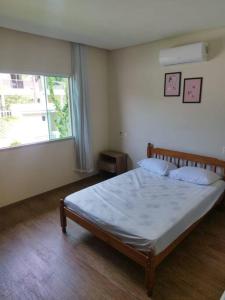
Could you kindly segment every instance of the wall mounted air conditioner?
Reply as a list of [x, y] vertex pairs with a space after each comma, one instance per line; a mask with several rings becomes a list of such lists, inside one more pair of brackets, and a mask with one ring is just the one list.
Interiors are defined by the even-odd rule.
[[205, 43], [198, 42], [200, 43], [196, 43], [178, 47], [172, 48], [162, 49], [160, 50], [159, 59], [160, 65], [165, 66], [171, 65], [188, 63], [201, 62], [207, 60], [208, 49], [208, 45]]

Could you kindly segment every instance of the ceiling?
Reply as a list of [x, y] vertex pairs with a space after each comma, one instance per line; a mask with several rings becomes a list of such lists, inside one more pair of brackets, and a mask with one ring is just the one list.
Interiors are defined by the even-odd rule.
[[82, 43], [107, 49], [115, 49], [143, 43], [167, 37], [180, 35], [186, 33], [198, 30], [225, 26], [225, 0], [0, 0], [0, 26], [26, 32]]

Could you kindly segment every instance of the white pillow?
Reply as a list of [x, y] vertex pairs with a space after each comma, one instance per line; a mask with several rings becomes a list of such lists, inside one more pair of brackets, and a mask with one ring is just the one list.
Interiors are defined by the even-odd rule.
[[187, 166], [189, 167], [183, 167], [176, 170], [174, 170], [170, 171], [169, 176], [169, 177], [174, 179], [179, 180], [185, 181], [201, 185], [209, 185], [217, 181], [218, 180], [222, 178], [214, 172], [202, 168], [196, 167], [191, 167]]
[[147, 158], [138, 162], [137, 164], [141, 167], [147, 170], [164, 176], [169, 174], [169, 171], [173, 170], [177, 168], [176, 165], [173, 164], [167, 161], [161, 159], [151, 158]]

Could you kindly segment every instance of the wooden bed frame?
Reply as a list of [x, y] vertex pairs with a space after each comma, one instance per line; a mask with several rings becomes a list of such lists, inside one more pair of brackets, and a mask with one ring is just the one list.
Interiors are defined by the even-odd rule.
[[[148, 252], [141, 252], [129, 245], [124, 243], [117, 237], [106, 231], [82, 216], [66, 207], [63, 200], [60, 200], [60, 216], [62, 232], [66, 234], [67, 217], [79, 224], [81, 226], [89, 231], [97, 237], [133, 260], [137, 263], [145, 268], [145, 282], [148, 296], [152, 296], [156, 268], [165, 257], [167, 257], [176, 246], [181, 243], [184, 238], [190, 234], [190, 233], [199, 223], [205, 216], [193, 224], [165, 249], [159, 254], [155, 255], [154, 250], [150, 248]], [[178, 167], [186, 165], [199, 166], [205, 168], [210, 168], [217, 173], [219, 168], [224, 177], [225, 175], [225, 161], [219, 160], [215, 158], [186, 153], [159, 148], [154, 148], [152, 144], [149, 143], [147, 149], [147, 157], [154, 157], [163, 159], [175, 163]], [[225, 192], [217, 202], [217, 204], [225, 199]]]

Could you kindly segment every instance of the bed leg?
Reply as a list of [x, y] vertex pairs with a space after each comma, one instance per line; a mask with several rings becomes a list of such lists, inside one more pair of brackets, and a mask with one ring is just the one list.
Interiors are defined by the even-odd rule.
[[147, 262], [146, 260], [145, 277], [145, 282], [147, 290], [147, 295], [150, 297], [152, 297], [153, 293], [154, 282], [155, 276], [155, 271], [154, 256], [154, 252], [152, 251], [150, 251], [148, 255]]
[[63, 233], [66, 233], [66, 229], [67, 223], [66, 216], [64, 210], [64, 201], [62, 198], [60, 201], [60, 218], [62, 230]]

